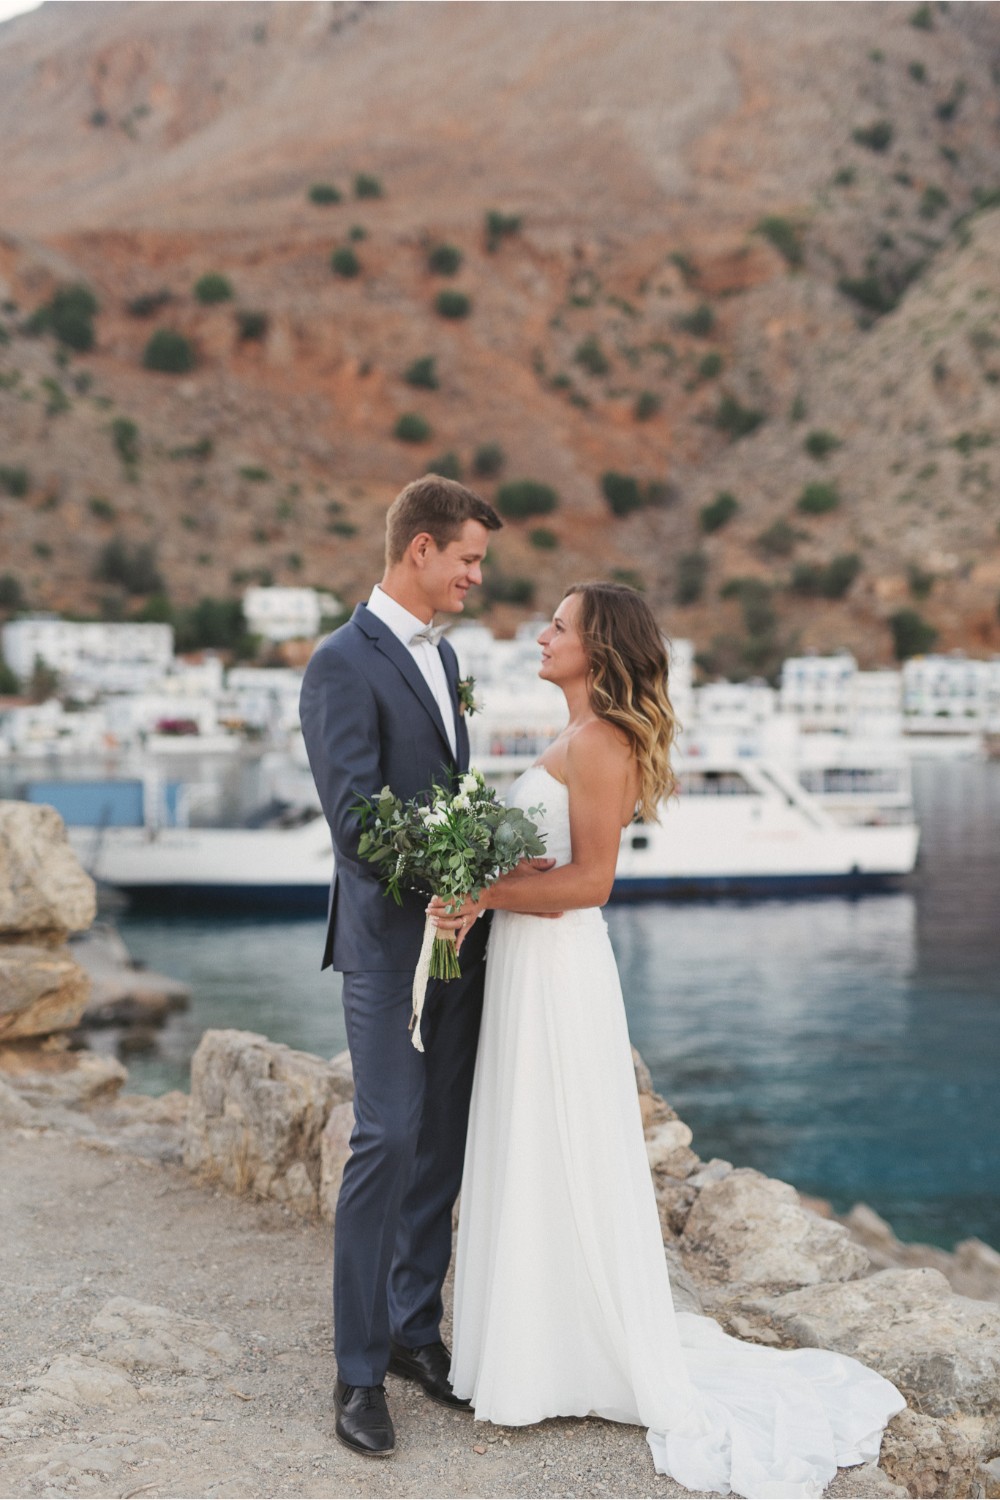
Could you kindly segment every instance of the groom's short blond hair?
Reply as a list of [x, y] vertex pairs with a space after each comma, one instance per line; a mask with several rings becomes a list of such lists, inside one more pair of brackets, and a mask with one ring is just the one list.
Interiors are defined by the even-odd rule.
[[442, 550], [459, 535], [466, 520], [476, 520], [491, 531], [500, 529], [503, 523], [493, 506], [476, 493], [457, 482], [434, 474], [428, 474], [404, 487], [388, 510], [386, 520], [386, 563], [391, 566], [402, 560], [411, 541], [423, 532], [430, 535], [438, 549]]

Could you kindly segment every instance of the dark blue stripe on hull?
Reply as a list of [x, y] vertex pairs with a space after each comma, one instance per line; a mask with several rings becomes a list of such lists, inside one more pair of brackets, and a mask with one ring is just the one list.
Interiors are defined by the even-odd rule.
[[829, 874], [694, 877], [630, 877], [616, 880], [612, 895], [612, 901], [628, 901], [661, 898], [676, 900], [735, 897], [762, 898], [872, 892], [897, 888], [903, 879], [904, 875], [854, 871], [843, 875]]
[[[691, 877], [632, 877], [616, 880], [610, 900], [623, 902], [656, 899], [684, 900], [717, 897], [741, 897], [758, 898], [885, 890], [898, 886], [903, 876], [857, 872], [844, 875], [794, 875]], [[133, 903], [217, 910], [249, 910], [293, 912], [302, 915], [327, 912], [329, 893], [328, 886], [247, 884], [191, 885], [146, 885], [123, 888]]]
[[296, 885], [229, 884], [225, 885], [143, 885], [118, 887], [134, 905], [150, 905], [200, 910], [269, 911], [300, 915], [327, 914], [330, 886]]

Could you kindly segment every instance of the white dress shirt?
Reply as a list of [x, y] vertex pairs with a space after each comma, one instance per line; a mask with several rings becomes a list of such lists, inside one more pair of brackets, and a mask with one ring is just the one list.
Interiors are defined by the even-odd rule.
[[413, 642], [412, 635], [426, 628], [425, 623], [412, 614], [381, 589], [376, 584], [367, 603], [368, 609], [388, 627], [409, 652], [426, 682], [439, 708], [453, 756], [457, 756], [457, 734], [454, 711], [446, 675], [439, 648], [426, 640]]

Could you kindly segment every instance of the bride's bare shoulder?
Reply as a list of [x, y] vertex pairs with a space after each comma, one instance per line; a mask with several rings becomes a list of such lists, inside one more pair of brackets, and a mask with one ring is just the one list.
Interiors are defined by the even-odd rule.
[[567, 745], [566, 758], [567, 772], [576, 769], [592, 769], [606, 772], [612, 768], [625, 770], [632, 759], [632, 751], [626, 735], [615, 726], [601, 719], [593, 719], [577, 729]]

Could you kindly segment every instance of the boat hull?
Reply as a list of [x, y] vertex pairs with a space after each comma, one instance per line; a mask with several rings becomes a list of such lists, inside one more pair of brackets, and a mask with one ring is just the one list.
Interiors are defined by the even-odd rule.
[[[610, 904], [671, 900], [680, 902], [713, 899], [760, 900], [800, 898], [837, 894], [856, 895], [899, 888], [905, 877], [900, 873], [856, 872], [839, 874], [677, 876], [615, 879]], [[230, 883], [116, 883], [114, 889], [122, 891], [133, 905], [189, 910], [306, 916], [327, 914], [330, 887], [317, 885]]]
[[[741, 794], [684, 796], [663, 809], [660, 824], [632, 824], [623, 833], [612, 900], [620, 901], [725, 897], [750, 898], [874, 890], [889, 888], [914, 869], [920, 832], [914, 824], [854, 827], [841, 826], [778, 769], [765, 772], [748, 767], [739, 781]], [[70, 828], [68, 833], [85, 867], [97, 879], [137, 900], [199, 908], [325, 912], [334, 864], [330, 833], [321, 816], [295, 826], [229, 829], [166, 827]]]

